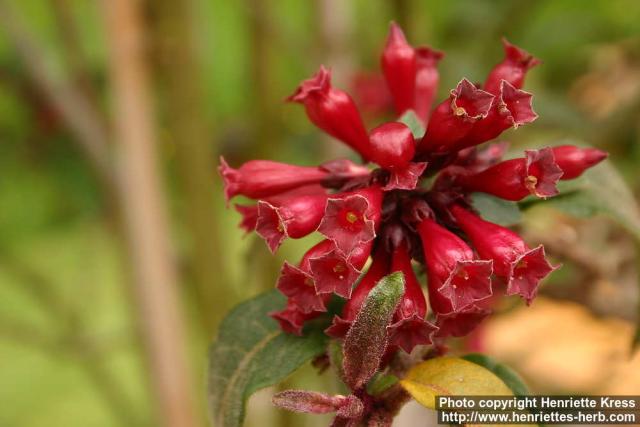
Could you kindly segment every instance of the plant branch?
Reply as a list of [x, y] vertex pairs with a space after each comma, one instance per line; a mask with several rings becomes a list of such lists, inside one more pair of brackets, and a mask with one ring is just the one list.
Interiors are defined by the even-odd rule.
[[117, 168], [124, 221], [134, 278], [134, 289], [158, 408], [161, 413], [158, 420], [166, 427], [191, 427], [197, 425], [188, 370], [184, 326], [177, 293], [178, 278], [174, 259], [171, 254], [166, 206], [161, 187], [161, 175], [157, 166], [158, 159], [148, 74], [145, 55], [145, 36], [139, 3], [128, 0], [103, 0], [102, 5], [110, 56], [110, 78], [113, 92], [116, 141], [119, 154]]

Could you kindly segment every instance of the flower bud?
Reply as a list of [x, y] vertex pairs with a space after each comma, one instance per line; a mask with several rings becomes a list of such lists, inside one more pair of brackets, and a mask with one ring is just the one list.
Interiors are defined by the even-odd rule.
[[492, 261], [475, 259], [472, 249], [459, 237], [427, 217], [419, 223], [418, 230], [422, 243], [429, 281], [429, 294], [432, 308], [438, 313], [446, 314], [460, 311], [476, 302], [492, 295], [491, 282], [490, 277], [492, 273]]
[[379, 186], [373, 186], [347, 193], [340, 194], [328, 199], [324, 216], [319, 226], [318, 231], [334, 242], [339, 250], [348, 256], [353, 249], [362, 243], [368, 242], [374, 239], [376, 235], [376, 229], [380, 220], [383, 194]]
[[434, 50], [428, 47], [419, 47], [415, 49], [416, 55], [416, 65], [417, 71], [416, 73], [414, 110], [423, 123], [427, 125], [431, 113], [431, 109], [436, 95], [439, 82], [439, 73], [437, 67], [438, 62], [443, 58], [444, 54], [440, 51]]
[[538, 150], [525, 150], [525, 157], [507, 160], [499, 163], [481, 172], [466, 174], [462, 173], [454, 177], [455, 184], [465, 191], [474, 192], [484, 192], [507, 200], [518, 201], [531, 194], [543, 198], [555, 196], [558, 192], [556, 185], [563, 173], [554, 160], [553, 151], [549, 147]]
[[413, 47], [409, 45], [400, 27], [396, 24], [392, 22], [386, 45], [381, 60], [381, 65], [387, 84], [392, 95], [397, 115], [400, 115], [409, 109], [413, 108], [414, 104], [416, 75], [416, 54]]
[[358, 418], [362, 415], [364, 408], [362, 401], [357, 397], [353, 395], [346, 396], [340, 395], [333, 396], [323, 393], [301, 390], [287, 390], [278, 393], [273, 397], [272, 401], [275, 406], [291, 411], [297, 412], [321, 414], [336, 412], [338, 416], [350, 419]]
[[317, 229], [323, 217], [328, 196], [326, 193], [318, 195], [307, 195], [295, 196], [285, 200], [276, 206], [266, 201], [258, 201], [258, 215], [256, 223], [256, 232], [265, 239], [270, 251], [274, 254], [284, 239], [288, 237], [296, 239], [304, 237]]
[[518, 89], [522, 88], [527, 71], [537, 65], [541, 63], [541, 61], [522, 49], [512, 44], [503, 38], [503, 44], [505, 53], [505, 57], [503, 61], [495, 66], [490, 72], [484, 85], [484, 90], [494, 94], [498, 94], [500, 90], [501, 81], [505, 80], [513, 86]]
[[415, 140], [409, 127], [402, 123], [396, 122], [390, 122], [379, 126], [372, 130], [370, 134], [371, 160], [375, 162], [383, 168], [388, 170], [404, 168], [410, 163], [414, 156], [415, 152]]
[[302, 103], [305, 107], [308, 116], [311, 122], [330, 135], [342, 141], [358, 152], [365, 159], [369, 158], [368, 136], [359, 112], [352, 98], [346, 93], [331, 86], [331, 75], [329, 70], [321, 67], [317, 74], [301, 83], [295, 92], [289, 97], [288, 101]]
[[568, 145], [552, 147], [556, 163], [562, 169], [563, 173], [561, 180], [569, 180], [579, 177], [587, 169], [594, 166], [608, 157], [608, 153], [594, 148], [584, 148]]
[[450, 97], [436, 107], [428, 124], [425, 135], [418, 145], [418, 152], [448, 152], [469, 133], [477, 121], [487, 116], [493, 103], [494, 95], [477, 88], [467, 79], [462, 79], [455, 89], [451, 91]]
[[532, 94], [516, 88], [506, 81], [504, 79], [501, 84], [500, 96], [494, 104], [486, 118], [477, 122], [461, 142], [456, 145], [455, 149], [459, 150], [467, 147], [474, 146], [498, 137], [502, 132], [512, 127], [515, 129], [524, 124], [533, 122], [538, 116], [532, 109]]
[[481, 257], [493, 260], [494, 272], [497, 276], [504, 278], [507, 284], [507, 295], [519, 294], [530, 304], [536, 294], [540, 281], [555, 269], [545, 258], [544, 248], [540, 246], [534, 249], [530, 249], [518, 234], [509, 229], [487, 221], [474, 214], [458, 205], [454, 205], [450, 209], [458, 224], [469, 238]]

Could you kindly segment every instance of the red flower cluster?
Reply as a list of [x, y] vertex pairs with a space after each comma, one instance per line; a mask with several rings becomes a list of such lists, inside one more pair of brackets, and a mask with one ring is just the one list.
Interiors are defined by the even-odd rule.
[[[331, 85], [330, 71], [322, 67], [312, 78], [304, 81], [287, 100], [303, 104], [310, 120], [319, 128], [354, 149], [366, 165], [359, 165], [347, 160], [337, 160], [315, 167], [302, 167], [267, 161], [251, 161], [234, 170], [222, 160], [220, 168], [228, 200], [237, 194], [260, 200], [254, 205], [236, 207], [243, 216], [241, 227], [248, 231], [255, 230], [274, 253], [285, 238], [301, 238], [317, 231], [326, 238], [306, 252], [296, 266], [285, 262], [276, 286], [289, 300], [285, 310], [271, 314], [287, 332], [300, 334], [305, 322], [324, 313], [333, 293], [347, 300], [341, 313], [325, 333], [342, 339], [370, 291], [382, 277], [398, 270], [405, 275], [405, 293], [389, 328], [390, 346], [409, 352], [417, 345], [429, 344], [434, 337], [461, 336], [470, 332], [489, 312], [481, 303], [495, 292], [491, 284], [506, 283], [506, 295], [519, 295], [530, 303], [536, 294], [540, 281], [555, 269], [546, 259], [542, 245], [531, 250], [515, 232], [482, 219], [474, 210], [468, 194], [481, 191], [514, 202], [529, 196], [545, 198], [557, 195], [557, 180], [575, 178], [607, 156], [603, 151], [567, 146], [528, 150], [523, 157], [502, 161], [505, 145], [478, 146], [508, 130], [534, 121], [538, 117], [531, 107], [532, 95], [521, 89], [528, 70], [540, 62], [525, 51], [504, 40], [505, 58], [491, 70], [483, 85], [462, 79], [445, 100], [432, 108], [439, 79], [437, 64], [444, 54], [427, 47], [412, 47], [406, 40], [400, 28], [393, 23], [380, 63], [398, 115], [412, 110], [427, 130], [417, 138], [403, 122], [388, 122], [368, 131], [351, 96]], [[413, 265], [423, 265], [428, 279], [428, 300], [432, 313], [428, 317], [427, 302]], [[362, 269], [371, 257], [369, 269], [361, 275]], [[423, 177], [436, 177], [421, 186]]]

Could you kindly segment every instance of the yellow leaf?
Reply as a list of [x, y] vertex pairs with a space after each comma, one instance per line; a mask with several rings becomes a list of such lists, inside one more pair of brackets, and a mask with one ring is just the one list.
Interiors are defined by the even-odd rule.
[[400, 381], [401, 385], [414, 399], [427, 408], [435, 409], [436, 395], [489, 395], [512, 396], [513, 393], [500, 378], [488, 370], [481, 366], [463, 359], [451, 357], [441, 357], [428, 360], [417, 365], [410, 369], [405, 378]]

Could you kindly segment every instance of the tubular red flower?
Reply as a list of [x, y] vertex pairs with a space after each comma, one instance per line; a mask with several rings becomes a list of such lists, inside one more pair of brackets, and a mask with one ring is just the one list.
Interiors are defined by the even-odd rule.
[[322, 67], [313, 77], [302, 82], [295, 92], [286, 100], [303, 104], [311, 122], [329, 134], [345, 143], [355, 150], [365, 159], [369, 158], [368, 136], [359, 112], [352, 98], [346, 93], [331, 86], [331, 75], [329, 70]]
[[375, 237], [375, 232], [379, 222], [383, 193], [379, 186], [373, 186], [340, 195], [335, 198], [329, 198], [326, 205], [326, 210], [318, 231], [334, 242], [339, 250], [348, 256], [353, 249], [362, 243], [372, 241]]
[[446, 314], [438, 314], [436, 318], [436, 325], [439, 327], [434, 336], [441, 338], [450, 337], [462, 337], [467, 335], [477, 327], [479, 323], [487, 317], [492, 311], [482, 308], [477, 305], [472, 305], [459, 312], [455, 312]]
[[265, 160], [254, 160], [244, 163], [240, 168], [236, 169], [229, 167], [225, 160], [221, 156], [219, 170], [223, 179], [226, 199], [229, 200], [237, 195], [242, 195], [256, 199], [268, 197], [309, 184], [318, 184], [330, 176], [329, 172], [318, 167], [303, 167]]
[[454, 205], [450, 209], [458, 224], [470, 239], [481, 257], [493, 260], [494, 271], [496, 275], [505, 279], [507, 283], [507, 295], [519, 294], [530, 304], [536, 294], [540, 281], [555, 269], [545, 258], [544, 248], [540, 246], [534, 249], [530, 249], [518, 234], [509, 229], [487, 221], [458, 205]]
[[494, 95], [477, 88], [467, 79], [462, 79], [455, 89], [451, 91], [451, 96], [436, 107], [428, 124], [425, 136], [419, 142], [417, 150], [421, 152], [448, 152], [469, 133], [477, 121], [487, 116], [493, 103]]
[[474, 191], [488, 193], [507, 200], [518, 201], [531, 194], [543, 198], [555, 196], [558, 192], [556, 185], [563, 173], [554, 160], [553, 151], [549, 147], [538, 150], [525, 150], [525, 158], [518, 158], [504, 161], [478, 173], [460, 174], [454, 177], [455, 184], [467, 191]]
[[495, 102], [486, 118], [477, 122], [460, 143], [456, 144], [455, 150], [458, 150], [483, 143], [497, 137], [504, 131], [512, 127], [515, 129], [524, 124], [533, 122], [539, 116], [532, 110], [532, 94], [516, 88], [506, 81], [504, 79], [501, 84], [500, 96], [497, 102]]
[[428, 123], [431, 110], [437, 90], [439, 82], [439, 73], [437, 67], [438, 62], [445, 56], [442, 52], [426, 47], [420, 47], [415, 49], [416, 55], [416, 69], [415, 96], [414, 109], [418, 117], [422, 120], [423, 124]]
[[325, 330], [328, 335], [337, 338], [344, 338], [351, 324], [355, 318], [369, 292], [373, 289], [380, 279], [389, 274], [389, 255], [384, 249], [377, 249], [373, 255], [373, 259], [368, 271], [364, 274], [352, 293], [350, 298], [344, 305], [341, 316], [334, 316], [333, 321], [331, 326]]
[[389, 112], [392, 108], [392, 98], [383, 75], [378, 73], [357, 73], [352, 80], [351, 85], [353, 96], [360, 110], [366, 116], [377, 116]]
[[459, 237], [427, 217], [419, 223], [418, 230], [422, 243], [429, 281], [429, 290], [432, 308], [437, 312], [443, 314], [460, 311], [476, 302], [492, 295], [491, 282], [490, 277], [492, 273], [492, 261], [475, 259], [472, 249]]
[[275, 253], [284, 239], [288, 237], [296, 239], [306, 236], [317, 229], [323, 217], [328, 196], [326, 193], [318, 195], [309, 195], [295, 196], [287, 199], [277, 206], [265, 201], [258, 201], [258, 215], [255, 228], [257, 233], [264, 238], [271, 252]]
[[402, 242], [399, 246], [394, 249], [392, 256], [391, 272], [399, 271], [403, 273], [405, 280], [405, 292], [394, 316], [394, 323], [388, 327], [391, 345], [396, 345], [409, 354], [416, 345], [427, 345], [431, 343], [430, 335], [438, 328], [424, 320], [427, 310], [426, 299], [411, 264], [411, 260], [406, 243]]
[[413, 108], [414, 104], [416, 77], [416, 54], [413, 47], [409, 45], [400, 27], [396, 24], [392, 22], [386, 45], [381, 58], [381, 66], [388, 86], [393, 98], [396, 111], [399, 115], [408, 110]]
[[587, 169], [596, 165], [608, 157], [608, 153], [594, 148], [584, 148], [568, 145], [558, 146], [552, 148], [556, 162], [563, 172], [561, 180], [569, 180], [579, 177]]
[[372, 245], [371, 241], [355, 247], [347, 259], [339, 250], [333, 249], [319, 256], [309, 258], [309, 267], [314, 279], [316, 292], [319, 294], [327, 294], [334, 293], [345, 298], [350, 298], [353, 284], [360, 275], [360, 270], [364, 265], [369, 256]]
[[484, 90], [494, 94], [498, 94], [500, 90], [501, 81], [505, 80], [518, 89], [522, 88], [527, 71], [537, 65], [541, 63], [541, 61], [522, 49], [512, 44], [504, 38], [502, 39], [505, 53], [505, 58], [491, 70], [484, 85]]
[[470, 173], [476, 173], [484, 170], [500, 162], [507, 151], [509, 144], [506, 142], [499, 142], [480, 147], [475, 146], [464, 149], [457, 153], [456, 159], [454, 163], [455, 166], [462, 166]]
[[324, 311], [314, 311], [306, 314], [299, 306], [291, 301], [288, 301], [287, 306], [282, 310], [269, 313], [269, 316], [277, 321], [284, 332], [291, 333], [297, 335], [302, 335], [302, 331], [304, 323], [319, 316]]

